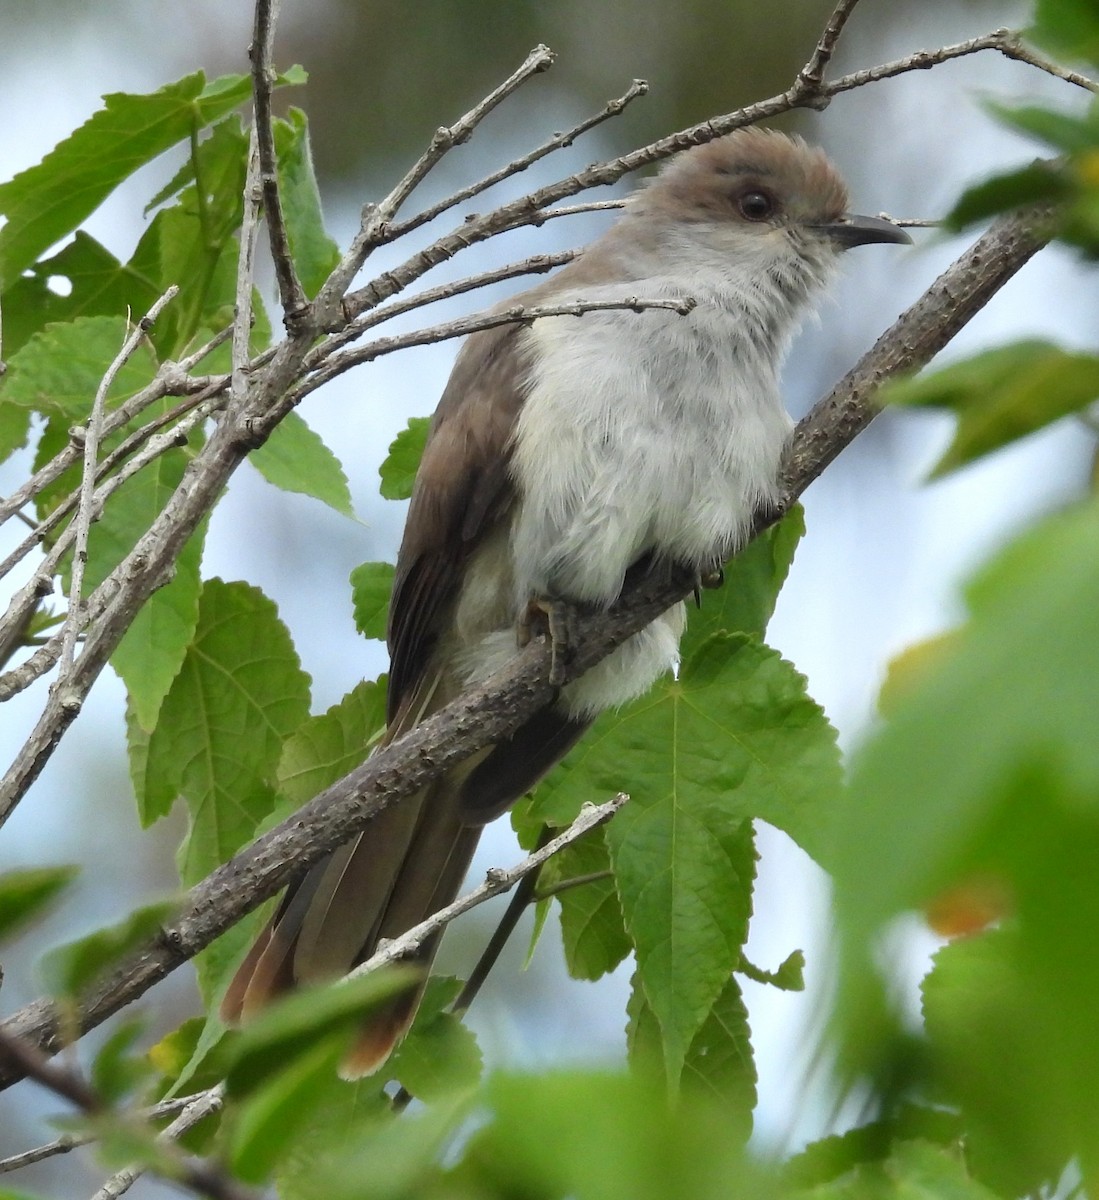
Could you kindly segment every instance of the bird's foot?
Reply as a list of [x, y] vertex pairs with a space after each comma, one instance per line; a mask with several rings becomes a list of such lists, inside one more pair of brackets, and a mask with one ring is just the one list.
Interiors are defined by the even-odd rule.
[[702, 589], [711, 590], [721, 588], [725, 581], [725, 573], [723, 567], [719, 566], [707, 570], [701, 569], [696, 573], [695, 584], [693, 591], [696, 607], [701, 607], [701, 593]]
[[573, 641], [573, 609], [565, 600], [532, 596], [518, 621], [517, 638], [520, 647], [527, 645], [535, 634], [548, 638], [551, 651], [551, 660], [548, 681], [553, 687], [560, 687], [564, 682], [565, 668]]

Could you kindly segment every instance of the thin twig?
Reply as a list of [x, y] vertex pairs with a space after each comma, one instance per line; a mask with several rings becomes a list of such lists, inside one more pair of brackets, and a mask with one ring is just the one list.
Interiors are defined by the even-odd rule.
[[[96, 1135], [91, 1133], [78, 1134], [67, 1134], [37, 1147], [0, 1159], [0, 1174], [9, 1173], [87, 1145], [97, 1140]], [[140, 1120], [153, 1121], [179, 1113], [194, 1101], [207, 1094], [198, 1093], [194, 1095], [166, 1100], [133, 1114]]]
[[647, 94], [649, 87], [647, 81], [636, 79], [622, 95], [608, 102], [603, 109], [579, 122], [569, 129], [555, 134], [539, 146], [472, 184], [454, 193], [405, 221], [393, 224], [386, 232], [385, 241], [390, 242], [422, 226], [453, 207], [526, 170], [532, 165], [557, 150], [571, 146], [576, 138], [610, 119], [619, 116], [632, 101]]
[[162, 310], [179, 292], [178, 286], [172, 285], [158, 299], [126, 338], [121, 349], [106, 371], [97, 390], [84, 434], [83, 469], [80, 496], [74, 521], [75, 531], [73, 554], [70, 576], [69, 608], [63, 631], [60, 661], [61, 680], [71, 671], [81, 619], [83, 578], [91, 524], [97, 515], [93, 502], [97, 463], [106, 398], [119, 372], [136, 351]]
[[551, 885], [538, 889], [533, 898], [536, 902], [553, 898], [572, 889], [592, 883], [613, 879], [613, 872], [609, 870], [601, 870], [560, 880]]
[[101, 1099], [78, 1073], [51, 1061], [38, 1047], [0, 1026], [0, 1070], [4, 1065], [17, 1068], [24, 1075], [84, 1111], [93, 1113], [101, 1111], [103, 1107]]
[[[208, 1116], [221, 1110], [224, 1102], [224, 1085], [220, 1084], [191, 1098], [171, 1123], [156, 1136], [159, 1143], [173, 1143]], [[129, 1166], [115, 1173], [95, 1193], [91, 1200], [115, 1200], [126, 1192], [149, 1169], [142, 1166]]]
[[292, 391], [295, 403], [331, 379], [353, 367], [407, 348], [465, 336], [470, 333], [509, 324], [532, 322], [542, 318], [567, 316], [580, 317], [589, 312], [622, 310], [637, 312], [653, 309], [672, 311], [685, 316], [697, 305], [691, 297], [676, 298], [631, 296], [620, 300], [581, 300], [528, 307], [521, 305], [476, 314], [403, 334], [380, 338], [354, 350], [347, 350], [328, 358], [324, 365]]
[[384, 240], [388, 225], [412, 192], [450, 149], [466, 141], [480, 122], [495, 108], [529, 79], [552, 66], [555, 56], [547, 46], [539, 45], [533, 49], [514, 73], [453, 125], [439, 128], [428, 147], [408, 172], [381, 201], [364, 209], [361, 226], [347, 253], [322, 287], [316, 302], [318, 310], [331, 309], [333, 319], [337, 316], [340, 301], [371, 251]]
[[348, 322], [342, 330], [329, 336], [307, 356], [302, 368], [307, 371], [315, 369], [336, 350], [361, 336], [370, 329], [396, 316], [506, 280], [530, 274], [542, 274], [571, 262], [580, 251], [567, 250], [559, 252], [534, 255], [510, 264], [396, 299], [382, 307], [366, 312], [362, 317]]
[[808, 94], [819, 93], [824, 79], [824, 74], [834, 53], [847, 21], [859, 0], [839, 0], [824, 28], [812, 55], [808, 61], [798, 74], [796, 86], [802, 86]]
[[309, 306], [294, 267], [279, 187], [271, 102], [274, 76], [273, 59], [273, 39], [280, 0], [256, 0], [253, 39], [249, 51], [252, 67], [254, 121], [253, 126], [257, 138], [265, 217], [284, 317], [288, 330], [298, 321]]
[[490, 899], [506, 892], [556, 854], [591, 830], [609, 821], [628, 801], [626, 793], [621, 793], [601, 805], [585, 804], [572, 824], [510, 869], [489, 869], [483, 883], [399, 936], [386, 942], [370, 958], [350, 972], [349, 979], [370, 973], [405, 957], [459, 916]]
[[252, 302], [255, 274], [255, 254], [258, 237], [263, 187], [258, 141], [258, 121], [254, 121], [250, 132], [247, 175], [245, 183], [240, 241], [237, 265], [235, 303], [232, 342], [232, 370], [231, 396], [242, 403], [247, 391], [246, 368], [248, 364], [252, 323]]

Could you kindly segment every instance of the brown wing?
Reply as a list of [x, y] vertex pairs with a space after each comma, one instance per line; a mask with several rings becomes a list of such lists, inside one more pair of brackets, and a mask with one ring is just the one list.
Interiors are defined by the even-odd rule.
[[527, 365], [520, 325], [510, 325], [473, 334], [464, 344], [433, 419], [417, 477], [398, 560], [388, 628], [391, 662], [387, 719], [392, 723], [403, 701], [411, 695], [423, 676], [452, 600], [457, 596], [469, 555], [484, 531], [507, 512], [515, 497], [508, 470], [514, 424], [524, 398]]

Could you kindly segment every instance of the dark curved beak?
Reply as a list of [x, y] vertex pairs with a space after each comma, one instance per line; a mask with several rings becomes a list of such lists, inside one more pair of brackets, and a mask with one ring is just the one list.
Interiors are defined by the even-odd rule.
[[851, 214], [844, 214], [835, 221], [807, 226], [812, 230], [829, 237], [843, 250], [862, 245], [878, 243], [912, 244], [912, 240], [905, 230], [883, 218]]

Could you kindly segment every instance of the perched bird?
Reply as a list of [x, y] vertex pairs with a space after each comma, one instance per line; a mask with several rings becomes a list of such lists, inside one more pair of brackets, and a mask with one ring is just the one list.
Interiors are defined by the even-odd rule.
[[[674, 563], [704, 574], [715, 571], [740, 546], [757, 508], [775, 499], [780, 458], [792, 424], [781, 403], [778, 372], [785, 348], [811, 298], [832, 276], [841, 250], [872, 242], [908, 242], [907, 234], [885, 220], [847, 214], [847, 188], [821, 151], [780, 133], [749, 128], [684, 152], [629, 199], [622, 219], [563, 270], [508, 304], [653, 298], [693, 299], [690, 312], [613, 310], [544, 318], [475, 333], [464, 343], [431, 425], [399, 553], [388, 631], [391, 660], [387, 740], [392, 740], [504, 664], [537, 617], [562, 602], [605, 607], [615, 601], [632, 566]], [[292, 888], [240, 968], [224, 1000], [223, 1016], [237, 1021], [296, 983], [337, 977], [371, 955], [380, 939], [394, 938], [452, 900], [464, 879], [482, 827], [535, 785], [578, 739], [599, 712], [640, 695], [674, 663], [685, 618], [682, 604], [660, 617], [559, 693], [558, 700], [505, 739], [379, 816]], [[411, 1023], [420, 995], [414, 990], [373, 1017], [343, 1070], [349, 1078], [368, 1073], [383, 1061]], [[414, 958], [427, 968], [437, 946], [434, 938]]]

